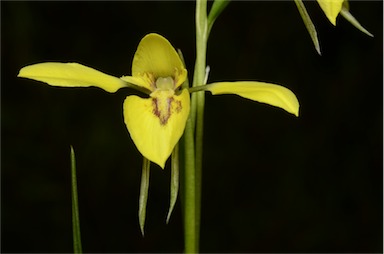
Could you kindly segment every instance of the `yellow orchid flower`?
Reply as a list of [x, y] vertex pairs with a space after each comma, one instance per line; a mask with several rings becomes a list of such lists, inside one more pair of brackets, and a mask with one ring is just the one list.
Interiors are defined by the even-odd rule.
[[134, 56], [132, 67], [132, 76], [114, 77], [77, 63], [39, 63], [22, 68], [18, 76], [45, 82], [52, 86], [75, 87], [82, 87], [95, 86], [112, 93], [119, 89], [133, 84], [143, 91], [149, 91], [149, 99], [131, 95], [126, 98], [123, 105], [124, 120], [132, 139], [142, 155], [163, 168], [174, 147], [183, 133], [190, 108], [190, 98], [188, 90], [178, 91], [178, 89], [185, 80], [188, 72], [184, 67], [176, 51], [166, 39], [156, 34], [149, 34], [141, 40]]
[[123, 104], [124, 121], [132, 139], [140, 153], [149, 160], [164, 168], [166, 162], [175, 146], [183, 134], [190, 109], [190, 92], [203, 91], [207, 90], [214, 94], [235, 94], [253, 100], [279, 107], [294, 115], [298, 116], [299, 104], [295, 95], [288, 89], [279, 85], [260, 82], [245, 81], [241, 82], [219, 82], [188, 89], [180, 89], [182, 83], [186, 80], [187, 72], [178, 54], [169, 41], [160, 35], [152, 33], [145, 36], [140, 42], [134, 57], [132, 67], [132, 76], [114, 77], [89, 67], [76, 63], [61, 63], [53, 62], [41, 63], [27, 66], [21, 69], [18, 76], [41, 81], [53, 86], [70, 87], [84, 87], [95, 86], [112, 93], [123, 87], [132, 87], [147, 94], [149, 98], [142, 98], [135, 95], [127, 96]]

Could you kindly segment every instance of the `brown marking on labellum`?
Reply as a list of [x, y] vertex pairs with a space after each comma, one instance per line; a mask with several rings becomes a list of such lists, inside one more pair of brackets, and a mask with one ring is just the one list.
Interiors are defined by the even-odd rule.
[[176, 113], [178, 113], [182, 110], [182, 106], [181, 101], [178, 100], [174, 102], [176, 103], [175, 108]]
[[180, 100], [176, 100], [172, 97], [169, 97], [164, 100], [160, 100], [159, 98], [154, 98], [152, 99], [153, 109], [153, 114], [158, 118], [159, 118], [161, 125], [166, 125], [169, 119], [172, 115], [174, 113], [180, 113], [182, 109], [182, 104]]
[[171, 97], [167, 98], [163, 101], [158, 99], [159, 98], [154, 98], [152, 99], [153, 107], [153, 114], [159, 118], [161, 125], [166, 125], [172, 113], [171, 110], [172, 106], [172, 102], [175, 100]]

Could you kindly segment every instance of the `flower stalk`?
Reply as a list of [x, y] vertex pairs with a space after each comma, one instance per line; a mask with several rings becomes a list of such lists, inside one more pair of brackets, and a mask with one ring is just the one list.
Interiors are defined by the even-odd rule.
[[[185, 253], [194, 253], [198, 252], [199, 246], [200, 213], [201, 209], [201, 186], [202, 164], [203, 141], [204, 111], [205, 93], [193, 93], [191, 101], [191, 113], [187, 122], [185, 137], [185, 161], [185, 216], [184, 220], [185, 224]], [[196, 0], [196, 58], [193, 81], [192, 87], [196, 87], [204, 85], [205, 70], [206, 64], [206, 52], [208, 31], [207, 22], [207, 4], [206, 0]], [[195, 139], [193, 138], [195, 132]]]

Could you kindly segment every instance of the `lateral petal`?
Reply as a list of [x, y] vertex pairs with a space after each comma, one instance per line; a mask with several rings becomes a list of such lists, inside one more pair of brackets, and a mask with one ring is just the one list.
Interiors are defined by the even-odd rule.
[[163, 168], [173, 149], [183, 134], [190, 109], [190, 98], [188, 90], [184, 89], [180, 95], [174, 95], [174, 91], [155, 91], [149, 99], [144, 99], [137, 96], [129, 96], [124, 100], [123, 108], [124, 120], [131, 137], [137, 148], [142, 155]]
[[317, 0], [318, 3], [325, 14], [326, 16], [333, 25], [336, 26], [336, 19], [342, 8], [342, 5], [344, 0]]
[[152, 79], [154, 83], [158, 77], [173, 77], [175, 80], [175, 88], [179, 87], [185, 80], [187, 75], [187, 71], [184, 67], [178, 54], [169, 41], [160, 35], [153, 33], [147, 35], [140, 41], [132, 63], [132, 76], [148, 78]]
[[76, 63], [45, 62], [31, 65], [25, 67], [20, 70], [18, 77], [22, 77], [44, 82], [52, 86], [69, 87], [86, 87], [93, 86], [101, 88], [108, 92], [113, 93], [121, 88], [126, 87], [126, 82], [118, 78], [101, 72], [92, 68]]
[[298, 116], [299, 110], [299, 103], [294, 93], [288, 89], [284, 87], [279, 85], [261, 82], [242, 81], [240, 82], [223, 82], [213, 83], [207, 86], [207, 90], [211, 91], [213, 95], [226, 94], [235, 94], [245, 98], [279, 107], [294, 115]]

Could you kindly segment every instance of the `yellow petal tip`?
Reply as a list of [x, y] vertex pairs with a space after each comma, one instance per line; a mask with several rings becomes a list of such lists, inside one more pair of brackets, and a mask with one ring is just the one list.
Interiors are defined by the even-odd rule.
[[68, 87], [88, 87], [92, 86], [101, 88], [108, 92], [114, 93], [121, 88], [126, 87], [125, 81], [115, 77], [86, 66], [76, 63], [44, 62], [23, 67], [19, 72], [18, 77], [23, 77], [43, 82], [53, 86]]
[[226, 94], [235, 94], [245, 98], [274, 106], [281, 108], [290, 113], [298, 117], [299, 115], [299, 103], [297, 98], [293, 92], [288, 89], [284, 87], [279, 85], [262, 82], [244, 81], [239, 82], [224, 82], [214, 83], [209, 86], [208, 90], [212, 92], [213, 95]]
[[342, 5], [344, 0], [317, 0], [318, 3], [328, 19], [335, 27], [336, 25], [336, 19], [340, 12], [342, 8]]

